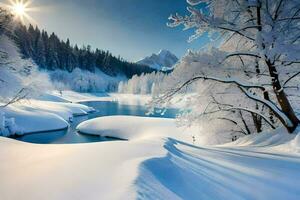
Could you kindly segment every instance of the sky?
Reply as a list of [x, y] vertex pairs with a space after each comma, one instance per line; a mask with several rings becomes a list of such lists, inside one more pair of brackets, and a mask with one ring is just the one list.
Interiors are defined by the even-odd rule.
[[111, 51], [114, 55], [118, 55], [130, 61], [136, 61], [146, 56], [156, 53], [161, 49], [168, 49], [179, 57], [185, 54], [188, 49], [199, 49], [209, 42], [208, 38], [205, 36], [192, 43], [187, 42], [188, 38], [194, 31], [182, 31], [183, 27], [175, 28], [170, 28], [166, 26], [170, 14], [177, 12], [183, 14], [187, 13], [186, 7], [188, 6], [185, 0], [34, 0], [31, 5], [33, 7], [39, 7], [38, 12], [29, 13], [39, 27], [50, 32], [55, 32], [61, 39], [65, 39], [69, 38], [72, 44], [85, 45], [91, 45], [93, 49], [97, 48]]

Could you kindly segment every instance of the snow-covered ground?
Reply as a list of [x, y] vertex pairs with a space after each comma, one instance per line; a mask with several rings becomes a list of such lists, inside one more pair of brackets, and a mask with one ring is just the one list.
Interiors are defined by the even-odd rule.
[[[263, 134], [258, 137], [249, 136], [234, 143], [221, 146], [194, 146], [189, 135], [180, 134], [171, 120], [136, 117], [128, 117], [116, 116], [99, 118], [96, 124], [94, 119], [81, 125], [93, 134], [107, 131], [105, 135], [123, 137], [130, 140], [87, 144], [67, 145], [40, 145], [24, 143], [5, 138], [0, 138], [0, 160], [4, 162], [0, 166], [0, 191], [1, 199], [122, 199], [231, 199], [277, 199], [298, 200], [300, 193], [300, 160], [299, 151], [300, 137], [295, 135], [289, 135], [280, 130], [276, 132]], [[274, 137], [265, 137], [271, 133]]]
[[[3, 108], [0, 101], [0, 125], [0, 135], [15, 135], [13, 134], [21, 135], [29, 133], [49, 131], [64, 129], [68, 127], [70, 122], [72, 122], [74, 116], [85, 115], [93, 111], [93, 108], [80, 104], [77, 102], [92, 101], [117, 101], [121, 104], [130, 105], [144, 105], [149, 101], [151, 97], [147, 95], [116, 94], [98, 93], [100, 94], [81, 93], [70, 91], [63, 91], [61, 94], [58, 90], [35, 97], [34, 99], [26, 99]], [[12, 119], [13, 123], [9, 123]]]
[[75, 102], [96, 101], [115, 101], [121, 103], [119, 104], [134, 105], [144, 105], [149, 102], [150, 99], [151, 101], [151, 95], [122, 94], [118, 93], [79, 93], [72, 91], [64, 91], [61, 93], [54, 91], [52, 95], [60, 97], [67, 100], [71, 102]]
[[[41, 96], [36, 99], [29, 99], [21, 101], [3, 108], [0, 107], [1, 118], [0, 135], [21, 135], [29, 133], [49, 131], [56, 130], [64, 129], [68, 127], [74, 116], [86, 115], [94, 109], [81, 104], [71, 103], [61, 97], [49, 94], [46, 94]], [[7, 123], [12, 120], [13, 120], [13, 123]]]
[[[195, 132], [195, 129], [186, 129], [182, 127], [177, 127], [175, 119], [156, 118], [146, 117], [124, 116], [109, 116], [107, 117], [102, 117], [89, 120], [82, 123], [78, 125], [77, 129], [82, 133], [94, 135], [98, 135], [118, 138], [126, 140], [138, 140], [147, 138], [158, 137], [168, 137], [170, 136], [178, 138], [184, 137], [186, 140], [189, 135], [192, 140], [192, 132]], [[117, 126], [115, 125], [117, 121]]]
[[[122, 138], [128, 140], [81, 144], [42, 145], [26, 143], [6, 138], [0, 136], [0, 200], [28, 199], [32, 200], [39, 199], [59, 200], [74, 199], [198, 199], [224, 200], [229, 199], [247, 199], [298, 200], [300, 195], [300, 134], [290, 135], [283, 130], [244, 137], [233, 143], [225, 144], [217, 146], [205, 145], [207, 136], [203, 133], [203, 141], [200, 133], [194, 142], [192, 137], [200, 131], [194, 128], [186, 129], [176, 127], [176, 120], [171, 119], [127, 116], [109, 116], [90, 120], [79, 125], [78, 129], [84, 133], [98, 135]], [[66, 123], [66, 118], [69, 114], [89, 112], [90, 108], [68, 102], [99, 100], [121, 101], [133, 104], [138, 104], [147, 100], [143, 97], [134, 95], [100, 94], [96, 95], [70, 92], [63, 92], [62, 95], [56, 93], [43, 96], [26, 104], [16, 104], [8, 109], [18, 109], [18, 116], [22, 113], [30, 114], [34, 116], [29, 118], [24, 114], [23, 119], [28, 119], [24, 125], [29, 124], [38, 119], [41, 126], [58, 119]], [[45, 119], [41, 113], [47, 113]], [[36, 124], [30, 128], [40, 126]], [[49, 115], [53, 117], [50, 122]]]

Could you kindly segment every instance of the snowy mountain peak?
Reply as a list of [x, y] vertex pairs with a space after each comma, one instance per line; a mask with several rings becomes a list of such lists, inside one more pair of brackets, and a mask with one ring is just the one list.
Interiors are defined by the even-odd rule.
[[172, 69], [179, 59], [172, 53], [170, 51], [163, 49], [159, 51], [158, 54], [153, 53], [152, 55], [145, 58], [137, 62], [139, 64], [147, 65], [152, 68], [155, 69], [163, 71], [166, 71]]
[[161, 49], [158, 54], [158, 55], [163, 56], [164, 56], [164, 57], [169, 55], [173, 55], [171, 52], [165, 49]]

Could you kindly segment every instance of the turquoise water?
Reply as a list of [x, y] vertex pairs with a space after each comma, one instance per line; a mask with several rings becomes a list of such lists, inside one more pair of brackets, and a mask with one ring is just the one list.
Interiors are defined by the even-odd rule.
[[[103, 116], [124, 115], [137, 116], [146, 116], [147, 110], [146, 106], [132, 105], [124, 105], [117, 102], [86, 102], [82, 104], [95, 108], [96, 112], [90, 114], [85, 116], [81, 116], [75, 117], [69, 128], [65, 130], [39, 133], [30, 134], [16, 138], [18, 140], [26, 142], [41, 144], [61, 144], [84, 143], [99, 142], [112, 141], [117, 139], [114, 139], [97, 136], [86, 135], [78, 133], [76, 130], [77, 125], [86, 120], [95, 118]], [[168, 109], [163, 116], [160, 114], [149, 115], [152, 117], [167, 118], [175, 118], [177, 113], [177, 109]]]

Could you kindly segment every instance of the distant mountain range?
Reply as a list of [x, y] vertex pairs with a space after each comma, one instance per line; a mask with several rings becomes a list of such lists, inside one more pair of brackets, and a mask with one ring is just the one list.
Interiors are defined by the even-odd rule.
[[152, 55], [138, 61], [137, 64], [146, 65], [154, 69], [162, 71], [167, 71], [173, 68], [173, 67], [178, 61], [179, 60], [174, 54], [167, 50], [160, 50], [158, 54], [152, 54]]

